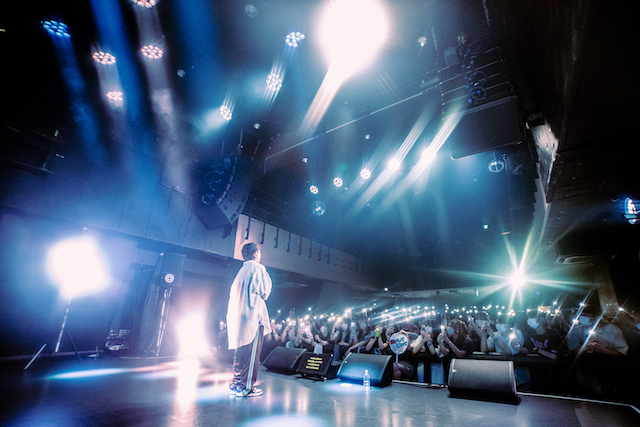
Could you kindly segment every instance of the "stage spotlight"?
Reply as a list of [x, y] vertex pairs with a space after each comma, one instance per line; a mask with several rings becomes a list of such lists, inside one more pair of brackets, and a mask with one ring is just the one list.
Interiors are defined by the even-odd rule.
[[109, 53], [98, 51], [99, 52], [95, 52], [91, 55], [93, 60], [100, 64], [107, 65], [115, 64], [116, 60], [115, 56], [114, 56]]
[[224, 119], [224, 120], [229, 121], [232, 119], [232, 111], [227, 106], [223, 105], [224, 106], [221, 106], [219, 110], [221, 115]]
[[368, 180], [371, 176], [371, 171], [365, 168], [363, 169], [362, 169], [360, 173], [360, 177], [365, 180]]
[[64, 241], [58, 244], [50, 251], [48, 259], [48, 266], [51, 276], [58, 285], [62, 295], [69, 299], [79, 296], [99, 291], [107, 285], [107, 276], [104, 263], [93, 240], [84, 237]]
[[501, 159], [494, 159], [490, 161], [488, 165], [488, 169], [490, 172], [497, 173], [501, 172], [504, 169], [505, 165], [504, 161]]
[[53, 20], [46, 20], [42, 21], [42, 25], [45, 30], [50, 34], [57, 37], [64, 38], [70, 38], [70, 34], [68, 31], [68, 26], [64, 23], [59, 21]]
[[626, 198], [624, 204], [624, 218], [631, 224], [636, 224], [638, 221], [638, 215], [639, 213], [636, 204], [634, 200], [630, 198]]
[[203, 356], [209, 354], [209, 346], [206, 334], [204, 317], [201, 313], [193, 313], [183, 318], [177, 327], [177, 334], [180, 346], [179, 351], [180, 358], [191, 358]]
[[341, 0], [332, 3], [323, 17], [321, 24], [321, 40], [330, 62], [331, 66], [336, 68], [345, 79], [366, 65], [386, 39], [388, 25], [384, 10], [380, 3], [374, 0]]
[[146, 45], [141, 48], [141, 50], [142, 54], [146, 57], [150, 59], [158, 59], [162, 58], [163, 54], [163, 50], [158, 47], [153, 45]]
[[526, 282], [526, 278], [524, 274], [520, 271], [516, 271], [511, 275], [510, 280], [510, 282], [515, 289], [521, 289], [522, 287]]
[[246, 14], [250, 17], [254, 17], [257, 16], [258, 11], [256, 7], [252, 4], [247, 4], [244, 9]]
[[282, 86], [283, 79], [279, 76], [273, 73], [270, 73], [267, 77], [266, 81], [267, 87], [270, 90], [275, 91], [279, 90]]
[[111, 100], [112, 101], [123, 101], [123, 93], [118, 91], [110, 91], [106, 93], [107, 98]]
[[422, 156], [425, 162], [430, 163], [431, 163], [435, 160], [436, 156], [436, 152], [428, 148], [423, 151]]
[[155, 6], [157, 4], [156, 0], [133, 0], [133, 2], [137, 5], [141, 7], [147, 8], [151, 8]]
[[293, 47], [298, 47], [300, 41], [304, 39], [305, 35], [299, 32], [292, 32], [286, 36], [285, 41], [288, 46]]
[[339, 188], [340, 187], [342, 187], [343, 183], [343, 182], [342, 178], [338, 177], [335, 177], [333, 181], [333, 185]]
[[317, 186], [315, 185], [311, 185], [309, 189], [310, 192], [315, 195], [319, 193], [319, 190]]
[[325, 213], [326, 209], [326, 204], [322, 201], [317, 201], [312, 204], [312, 210], [313, 214], [317, 216], [321, 216]]
[[388, 166], [389, 170], [394, 171], [398, 171], [400, 168], [401, 164], [400, 160], [396, 158], [393, 158], [389, 161]]

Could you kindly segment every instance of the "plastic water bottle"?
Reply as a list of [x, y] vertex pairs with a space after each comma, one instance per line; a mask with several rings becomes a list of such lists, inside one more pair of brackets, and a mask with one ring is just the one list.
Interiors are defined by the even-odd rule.
[[366, 391], [370, 389], [370, 375], [368, 371], [369, 370], [365, 370], [363, 378], [363, 385]]

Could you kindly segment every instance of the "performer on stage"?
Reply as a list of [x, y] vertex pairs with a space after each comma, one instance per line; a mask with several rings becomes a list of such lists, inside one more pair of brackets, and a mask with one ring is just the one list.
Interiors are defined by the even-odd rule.
[[263, 391], [254, 386], [257, 378], [263, 334], [271, 332], [270, 322], [266, 302], [271, 292], [272, 286], [272, 281], [264, 266], [260, 264], [261, 258], [260, 246], [254, 243], [248, 243], [243, 246], [242, 251], [244, 263], [233, 282], [230, 292], [227, 315], [227, 324], [229, 349], [235, 350], [233, 368], [233, 378], [229, 391], [239, 397], [250, 397], [263, 395]]

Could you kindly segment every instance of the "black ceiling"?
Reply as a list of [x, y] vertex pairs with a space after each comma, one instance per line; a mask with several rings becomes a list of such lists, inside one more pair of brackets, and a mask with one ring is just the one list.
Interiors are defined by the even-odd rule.
[[[2, 16], [3, 61], [8, 72], [3, 116], [11, 123], [44, 135], [76, 126], [84, 115], [65, 83], [69, 70], [61, 69], [50, 39], [39, 24], [42, 19], [59, 18], [69, 25], [84, 87], [74, 88], [92, 99], [100, 99], [100, 85], [90, 53], [96, 47], [112, 51], [132, 68], [121, 75], [126, 101], [139, 100], [128, 111], [130, 123], [137, 122], [140, 144], [163, 127], [153, 121], [154, 82], [144, 70], [136, 50], [142, 44], [154, 42], [166, 49], [164, 67], [179, 132], [173, 138], [197, 180], [240, 146], [244, 156], [253, 159], [254, 180], [244, 212], [370, 260], [393, 277], [403, 270], [454, 269], [488, 271], [506, 257], [505, 240], [518, 249], [543, 212], [542, 201], [550, 203], [540, 244], [552, 262], [561, 246], [563, 254], [612, 253], [637, 241], [637, 232], [625, 223], [618, 209], [622, 197], [639, 195], [635, 130], [638, 93], [634, 70], [636, 5], [587, 1], [530, 1], [483, 0], [384, 1], [392, 23], [389, 39], [370, 66], [343, 84], [322, 120], [311, 129], [300, 126], [328, 68], [314, 35], [323, 2], [274, 0], [255, 1], [256, 16], [245, 12], [246, 1], [161, 1], [151, 10], [137, 9], [131, 2], [70, 4], [53, 1], [15, 5]], [[445, 143], [429, 171], [406, 187], [403, 183], [458, 101], [468, 109], [458, 128]], [[560, 141], [544, 197], [535, 188], [537, 150], [528, 128], [546, 122]], [[422, 123], [399, 171], [368, 198], [368, 191], [418, 123]], [[210, 130], [206, 120], [229, 96], [235, 101], [234, 118], [223, 130]], [[264, 100], [264, 81], [274, 66], [285, 71], [282, 87], [271, 103]], [[515, 123], [498, 106], [515, 99], [519, 139], [505, 131]], [[293, 30], [307, 35], [296, 50], [286, 47], [283, 38]], [[101, 138], [113, 138], [113, 131], [98, 113]], [[487, 169], [491, 160], [503, 161], [506, 168], [497, 174]], [[456, 47], [456, 64], [446, 62], [444, 52], [449, 47]], [[358, 175], [365, 164], [371, 169], [372, 179], [362, 183]], [[318, 200], [327, 207], [322, 217], [312, 213]], [[418, 273], [410, 277], [423, 287], [428, 280]], [[345, 180], [342, 189], [331, 185], [335, 175]], [[122, 21], [115, 20], [108, 10], [121, 10]], [[308, 191], [312, 183], [321, 189], [316, 196]], [[157, 22], [140, 15], [157, 12]], [[151, 38], [148, 28], [162, 29]], [[457, 42], [460, 32], [466, 35], [465, 43]], [[421, 36], [428, 40], [423, 47], [417, 42]], [[101, 103], [95, 111], [107, 111]]]

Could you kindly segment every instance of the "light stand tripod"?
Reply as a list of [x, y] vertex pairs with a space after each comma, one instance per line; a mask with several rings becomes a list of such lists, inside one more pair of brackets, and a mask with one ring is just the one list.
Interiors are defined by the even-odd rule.
[[[58, 353], [59, 351], [62, 338], [63, 334], [66, 332], [69, 339], [74, 349], [74, 351], [80, 362], [81, 360], [76, 346], [69, 332], [66, 328], [66, 324], [68, 317], [71, 302], [72, 298], [69, 298], [60, 331], [59, 332], [54, 351], [54, 353]], [[47, 344], [46, 342], [32, 358], [29, 362], [22, 370], [27, 370], [43, 351]]]
[[[170, 301], [173, 289], [173, 287], [169, 285], [164, 287], [163, 295], [160, 314], [159, 328], [154, 340], [152, 339], [147, 350], [144, 355], [143, 359], [146, 359], [153, 346], [155, 341], [155, 347], [154, 352], [156, 357], [158, 357], [160, 352], [165, 333], [167, 322], [167, 316], [170, 305]], [[169, 340], [167, 340], [172, 348], [173, 349]]]

